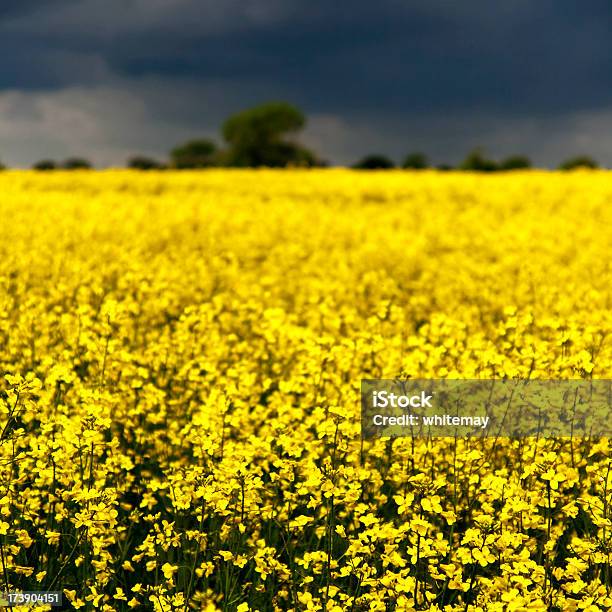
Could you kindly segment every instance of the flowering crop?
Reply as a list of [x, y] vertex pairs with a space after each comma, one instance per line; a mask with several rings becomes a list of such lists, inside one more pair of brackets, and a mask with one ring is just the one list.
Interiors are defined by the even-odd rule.
[[607, 439], [361, 440], [359, 418], [360, 378], [608, 378], [612, 372], [611, 313], [612, 182], [607, 172], [548, 173], [530, 172], [491, 176], [437, 172], [269, 171], [214, 171], [202, 172], [5, 172], [0, 178], [0, 374], [0, 578], [4, 590], [61, 590], [75, 609], [236, 610], [604, 610], [612, 608], [612, 462]]

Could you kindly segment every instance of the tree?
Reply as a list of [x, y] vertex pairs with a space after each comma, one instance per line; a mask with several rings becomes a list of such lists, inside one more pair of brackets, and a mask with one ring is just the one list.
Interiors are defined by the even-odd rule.
[[285, 102], [270, 102], [238, 113], [228, 118], [222, 128], [223, 136], [229, 147], [226, 153], [226, 163], [231, 166], [242, 167], [263, 167], [312, 166], [317, 164], [315, 155], [290, 138], [304, 127], [306, 121], [303, 113], [295, 107]]
[[581, 156], [576, 156], [568, 159], [561, 163], [559, 167], [560, 170], [570, 170], [580, 168], [589, 168], [594, 169], [598, 167], [598, 163], [590, 156], [583, 155]]
[[403, 161], [402, 166], [405, 169], [424, 169], [428, 167], [428, 162], [427, 157], [422, 153], [416, 152], [408, 155]]
[[57, 169], [58, 165], [54, 160], [48, 159], [44, 159], [35, 163], [32, 167], [34, 170], [43, 171], [47, 171]]
[[172, 166], [179, 169], [190, 169], [210, 167], [216, 165], [218, 161], [218, 153], [217, 146], [213, 141], [206, 139], [195, 139], [187, 142], [173, 149], [170, 154], [171, 162]]
[[499, 165], [499, 170], [514, 170], [530, 168], [532, 165], [531, 161], [528, 157], [521, 155], [514, 155], [516, 156], [511, 156], [503, 160]]
[[352, 168], [359, 169], [366, 169], [370, 170], [375, 169], [390, 169], [395, 167], [394, 162], [386, 156], [379, 154], [371, 154], [364, 157], [354, 164]]
[[481, 149], [475, 149], [469, 153], [459, 167], [462, 170], [470, 171], [489, 172], [497, 170], [497, 164], [492, 160], [486, 158]]
[[63, 162], [61, 167], [66, 170], [89, 169], [93, 168], [90, 162], [84, 158], [78, 157], [70, 157]]
[[163, 169], [164, 165], [158, 161], [152, 158], [145, 156], [133, 156], [128, 160], [127, 164], [128, 168], [136, 169], [141, 170], [150, 170]]

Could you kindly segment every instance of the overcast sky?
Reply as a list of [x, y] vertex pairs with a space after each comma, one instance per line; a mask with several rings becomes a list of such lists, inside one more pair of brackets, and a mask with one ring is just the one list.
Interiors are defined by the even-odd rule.
[[141, 153], [163, 158], [173, 145], [191, 137], [219, 137], [219, 126], [226, 115], [266, 100], [287, 100], [305, 110], [309, 124], [301, 139], [331, 163], [350, 163], [366, 153], [381, 152], [399, 160], [410, 150], [426, 152], [434, 163], [455, 163], [472, 147], [481, 146], [494, 158], [520, 152], [529, 154], [538, 165], [553, 166], [568, 155], [588, 153], [612, 167], [612, 3], [604, 0], [507, 0], [375, 0], [129, 0], [0, 0], [0, 160], [12, 165], [29, 166], [38, 159], [83, 155], [100, 165], [123, 164], [130, 154]]

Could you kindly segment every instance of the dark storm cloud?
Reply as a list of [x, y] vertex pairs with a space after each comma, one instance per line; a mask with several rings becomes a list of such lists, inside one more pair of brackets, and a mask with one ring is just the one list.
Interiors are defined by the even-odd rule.
[[[599, 0], [584, 2], [561, 0], [494, 2], [487, 1], [395, 0], [331, 2], [320, 0], [63, 0], [33, 2], [6, 0], [0, 4], [0, 96], [5, 91], [29, 93], [37, 99], [71, 88], [105, 88], [138, 98], [139, 83], [144, 93], [155, 82], [142, 114], [180, 124], [191, 121], [194, 128], [208, 129], [197, 116], [202, 105], [210, 118], [266, 98], [284, 98], [294, 102], [327, 125], [359, 124], [364, 134], [380, 127], [380, 145], [399, 152], [398, 133], [419, 134], [417, 140], [431, 133], [431, 150], [440, 150], [448, 145], [439, 128], [443, 123], [456, 136], [450, 147], [468, 147], [466, 122], [474, 124], [474, 133], [482, 140], [484, 126], [497, 125], [497, 134], [513, 121], [553, 123], [553, 118], [600, 111], [612, 105], [612, 4]], [[202, 104], [185, 96], [209, 92]], [[534, 148], [526, 130], [524, 150]]]
[[505, 14], [491, 3], [481, 6], [481, 11], [447, 12], [420, 7], [391, 10], [393, 3], [352, 3], [350, 14], [333, 8], [322, 9], [310, 18], [289, 15], [286, 21], [244, 31], [183, 37], [181, 44], [159, 37], [160, 47], [148, 48], [146, 37], [136, 46], [133, 40], [121, 40], [109, 58], [114, 69], [128, 75], [154, 74], [182, 74], [205, 80], [209, 75], [239, 78], [248, 75], [281, 85], [314, 111], [411, 111], [429, 109], [455, 111], [467, 108], [502, 109], [520, 113], [561, 111], [612, 100], [612, 44], [608, 42], [610, 7], [573, 14], [559, 2], [556, 9], [532, 3]]
[[74, 68], [80, 58], [86, 67], [92, 56], [100, 57], [114, 74], [125, 76], [191, 77], [195, 80], [251, 78], [255, 76], [301, 98], [300, 102], [318, 111], [431, 108], [452, 110], [468, 107], [505, 108], [520, 112], [547, 112], [602, 103], [612, 99], [612, 44], [609, 40], [612, 10], [607, 2], [511, 2], [507, 4], [486, 2], [364, 2], [357, 0], [344, 3], [310, 2], [195, 2], [81, 2], [9, 2], [0, 11], [5, 25], [0, 24], [2, 58], [1, 87], [42, 87], [87, 81], [88, 74]]
[[[45, 5], [46, 0], [4, 0], [0, 5], [0, 20], [12, 16], [23, 14], [28, 14], [37, 8]], [[56, 6], [66, 3], [60, 0], [56, 4]]]

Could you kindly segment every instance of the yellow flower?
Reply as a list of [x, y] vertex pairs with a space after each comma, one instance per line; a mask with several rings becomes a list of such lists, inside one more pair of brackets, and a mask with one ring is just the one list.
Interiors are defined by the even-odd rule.
[[290, 521], [289, 526], [291, 528], [301, 528], [313, 521], [313, 518], [305, 515], [300, 515]]
[[173, 575], [178, 570], [178, 566], [169, 564], [170, 563], [164, 563], [161, 567], [162, 573], [163, 573], [166, 580], [171, 580]]
[[398, 494], [393, 496], [393, 499], [398, 506], [398, 513], [403, 514], [408, 513], [412, 508], [414, 500], [414, 494], [410, 493], [406, 493], [401, 495]]
[[50, 545], [56, 545], [60, 542], [61, 533], [55, 531], [49, 530], [47, 530], [45, 534], [47, 541]]
[[421, 501], [421, 505], [424, 511], [436, 513], [441, 514], [443, 510], [440, 502], [441, 499], [439, 495], [434, 495], [429, 497], [424, 497]]
[[127, 598], [122, 588], [118, 587], [117, 588], [113, 597], [114, 599], [127, 601]]
[[26, 530], [18, 530], [15, 532], [16, 536], [16, 542], [21, 545], [25, 548], [29, 548], [34, 541]]

